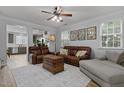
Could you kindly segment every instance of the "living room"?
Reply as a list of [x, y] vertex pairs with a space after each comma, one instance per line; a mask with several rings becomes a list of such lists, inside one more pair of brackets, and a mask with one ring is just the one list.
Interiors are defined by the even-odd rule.
[[[29, 87], [84, 87], [88, 86], [93, 87], [93, 86], [98, 87], [123, 87], [124, 78], [124, 55], [123, 51], [124, 47], [124, 37], [123, 39], [124, 32], [123, 30], [124, 26], [123, 22], [124, 18], [123, 6], [0, 6], [0, 33], [1, 31], [0, 37], [1, 41], [0, 48], [0, 58], [1, 62], [0, 64], [2, 68], [1, 71], [3, 76], [8, 78], [0, 78], [2, 82], [0, 86]], [[7, 66], [8, 64], [7, 59], [11, 59], [8, 57], [7, 44], [7, 28], [6, 30], [7, 25], [22, 26], [26, 27], [27, 31], [28, 42], [26, 51], [27, 53], [27, 61], [30, 64], [20, 66], [10, 70]], [[58, 19], [55, 20], [56, 15]], [[38, 77], [33, 77], [35, 75]]]

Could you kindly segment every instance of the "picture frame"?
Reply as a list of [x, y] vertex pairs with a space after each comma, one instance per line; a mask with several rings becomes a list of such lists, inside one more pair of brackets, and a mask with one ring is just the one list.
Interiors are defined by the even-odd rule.
[[75, 31], [71, 31], [70, 34], [70, 39], [71, 41], [75, 41], [78, 40], [78, 31], [76, 29]]
[[86, 40], [86, 33], [85, 29], [82, 29], [78, 30], [78, 40]]
[[86, 30], [87, 34], [87, 40], [96, 40], [97, 36], [96, 38], [97, 35], [96, 26], [91, 27], [87, 28], [87, 32]]

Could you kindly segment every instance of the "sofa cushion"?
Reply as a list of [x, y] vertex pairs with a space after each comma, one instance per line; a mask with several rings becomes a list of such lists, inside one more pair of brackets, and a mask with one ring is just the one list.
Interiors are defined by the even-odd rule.
[[36, 55], [41, 55], [42, 54], [41, 50], [37, 50], [32, 53]]
[[74, 62], [79, 62], [79, 58], [75, 56], [73, 56], [67, 55], [69, 56], [65, 56], [65, 58], [67, 61]]
[[76, 55], [77, 51], [78, 50], [69, 49], [68, 52], [69, 55], [74, 56]]
[[106, 51], [106, 55], [107, 59], [111, 62], [117, 63], [118, 59], [120, 55], [123, 51], [121, 50], [115, 50], [111, 51]]
[[107, 59], [104, 51], [102, 50], [95, 50], [94, 55], [95, 53], [95, 58], [101, 60], [106, 60]]
[[80, 67], [82, 67], [87, 70], [87, 71], [91, 73], [97, 77], [107, 82], [108, 83], [113, 84], [124, 83], [124, 68], [119, 65], [106, 61], [102, 61], [95, 59], [91, 60], [84, 60], [80, 61]]
[[45, 55], [49, 53], [49, 52], [48, 48], [46, 48], [42, 50], [42, 54]]
[[84, 56], [87, 52], [88, 51], [82, 51], [84, 50], [80, 51], [79, 50], [76, 54], [76, 57], [80, 57]]
[[42, 59], [43, 57], [43, 55], [39, 55], [38, 54], [37, 59]]
[[71, 56], [69, 55], [64, 57], [65, 59], [65, 63], [66, 63], [79, 67], [79, 58], [75, 56]]

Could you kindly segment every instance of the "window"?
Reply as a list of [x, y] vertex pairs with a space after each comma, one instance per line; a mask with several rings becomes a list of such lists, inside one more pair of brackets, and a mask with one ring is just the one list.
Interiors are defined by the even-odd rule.
[[122, 22], [118, 20], [114, 21], [113, 21], [106, 23], [102, 23], [101, 26], [101, 30], [100, 34], [101, 38], [101, 43], [100, 43], [102, 48], [122, 48]]
[[27, 38], [28, 37], [19, 35], [17, 36], [16, 37], [16, 44], [27, 44]]
[[14, 43], [14, 34], [10, 34], [9, 32], [8, 37], [8, 43]]
[[63, 31], [65, 32], [61, 32], [61, 47], [65, 46], [69, 44], [69, 32], [67, 31]]

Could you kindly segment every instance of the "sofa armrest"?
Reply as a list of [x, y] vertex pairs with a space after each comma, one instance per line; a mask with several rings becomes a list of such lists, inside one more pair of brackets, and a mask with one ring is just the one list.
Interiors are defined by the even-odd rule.
[[85, 56], [81, 56], [79, 59], [81, 60], [87, 59], [91, 58], [87, 55], [83, 55]]
[[54, 56], [55, 52], [50, 52], [47, 54], [53, 54]]
[[57, 52], [56, 55], [60, 55], [60, 52]]
[[33, 54], [32, 57], [32, 64], [36, 64], [37, 62], [37, 55]]

